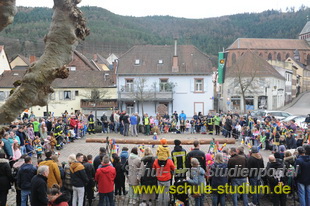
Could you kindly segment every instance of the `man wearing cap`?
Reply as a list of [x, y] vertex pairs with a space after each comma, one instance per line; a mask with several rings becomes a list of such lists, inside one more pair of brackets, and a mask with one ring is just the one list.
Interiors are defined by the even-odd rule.
[[175, 172], [175, 182], [176, 182], [180, 179], [182, 179], [186, 177], [186, 173], [187, 171], [185, 163], [186, 163], [186, 154], [187, 154], [185, 149], [181, 147], [181, 141], [177, 139], [174, 141], [175, 146], [173, 151], [171, 153], [172, 159], [176, 167]]
[[[250, 151], [250, 156], [248, 160], [248, 164], [247, 165], [250, 173], [249, 174], [249, 180], [251, 187], [255, 187], [254, 188], [259, 186], [261, 181], [260, 182], [261, 177], [259, 176], [259, 172], [261, 168], [264, 168], [264, 164], [262, 156], [259, 153], [257, 146], [253, 146]], [[259, 205], [259, 195], [260, 194], [256, 193], [252, 195], [252, 203], [255, 205]]]

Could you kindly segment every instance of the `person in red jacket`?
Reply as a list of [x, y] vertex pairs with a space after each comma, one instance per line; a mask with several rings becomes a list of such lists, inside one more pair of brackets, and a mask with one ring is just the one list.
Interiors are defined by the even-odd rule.
[[56, 184], [55, 183], [52, 187], [52, 188], [49, 189], [48, 194], [49, 203], [48, 206], [69, 206], [68, 202], [70, 198], [66, 193], [61, 193], [60, 188], [60, 186]]
[[78, 138], [79, 137], [78, 132], [79, 132], [78, 127], [78, 120], [75, 115], [71, 115], [70, 122], [70, 127], [72, 127], [73, 128], [75, 133], [75, 137], [73, 138]]
[[153, 164], [153, 167], [156, 171], [156, 175], [158, 182], [158, 186], [160, 187], [164, 187], [164, 192], [160, 194], [159, 194], [158, 198], [159, 202], [159, 205], [167, 205], [169, 201], [169, 193], [170, 181], [172, 178], [171, 172], [175, 170], [175, 166], [172, 160], [170, 159], [164, 160], [160, 160], [156, 159]]
[[[110, 206], [114, 206], [113, 194], [114, 192], [114, 180], [116, 176], [116, 172], [115, 167], [111, 166], [109, 158], [106, 154], [102, 160], [102, 167], [98, 168], [95, 175], [95, 179], [98, 185], [99, 197], [99, 206], [107, 205]], [[105, 204], [104, 205], [104, 200], [106, 196], [109, 202]]]

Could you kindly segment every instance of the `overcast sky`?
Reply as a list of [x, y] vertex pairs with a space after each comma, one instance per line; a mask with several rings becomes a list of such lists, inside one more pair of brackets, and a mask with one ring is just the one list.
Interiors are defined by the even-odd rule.
[[[305, 5], [306, 7], [310, 7], [310, 0], [214, 0], [216, 1], [208, 0], [136, 0], [82, 0], [79, 6], [84, 6], [86, 5], [102, 7], [116, 14], [123, 15], [140, 17], [141, 16], [164, 15], [168, 15], [176, 17], [193, 18], [203, 18], [214, 17], [247, 12], [260, 12], [270, 9], [286, 11], [286, 7], [295, 7], [295, 10], [299, 9], [301, 5]], [[43, 7], [52, 7], [53, 4], [53, 0], [38, 0], [34, 1], [30, 0], [17, 0], [17, 5], [20, 6]]]

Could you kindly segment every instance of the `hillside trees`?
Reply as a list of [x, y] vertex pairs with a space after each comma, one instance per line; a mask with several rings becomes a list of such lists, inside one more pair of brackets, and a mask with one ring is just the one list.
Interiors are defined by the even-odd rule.
[[[45, 47], [44, 52], [40, 59], [29, 67], [21, 82], [21, 84], [7, 100], [4, 105], [0, 107], [0, 123], [8, 123], [12, 121], [21, 113], [26, 109], [36, 105], [43, 106], [47, 104], [49, 94], [54, 92], [54, 91], [50, 84], [57, 78], [67, 78], [69, 74], [66, 64], [70, 62], [72, 57], [72, 53], [78, 44], [78, 40], [84, 40], [89, 34], [89, 30], [86, 26], [86, 23], [82, 13], [77, 7], [77, 4], [82, 0], [54, 0], [54, 11], [52, 20], [48, 34], [44, 37]], [[1, 21], [0, 31], [12, 21], [14, 12], [9, 13], [6, 11], [15, 11], [15, 0], [0, 0], [0, 23]]]

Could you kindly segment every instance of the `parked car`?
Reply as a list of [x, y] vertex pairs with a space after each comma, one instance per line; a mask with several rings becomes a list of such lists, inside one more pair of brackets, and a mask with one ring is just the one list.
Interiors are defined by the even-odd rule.
[[258, 119], [259, 120], [264, 120], [264, 118], [268, 115], [266, 114], [270, 114], [270, 116], [274, 116], [277, 119], [281, 120], [287, 117], [291, 116], [293, 115], [289, 113], [284, 111], [278, 111], [262, 110], [255, 110], [251, 112], [251, 116]]
[[292, 120], [294, 120], [296, 125], [302, 128], [307, 128], [307, 123], [305, 123], [305, 120], [306, 116], [293, 116], [295, 115], [291, 116], [285, 118], [280, 121], [283, 122], [288, 122]]

